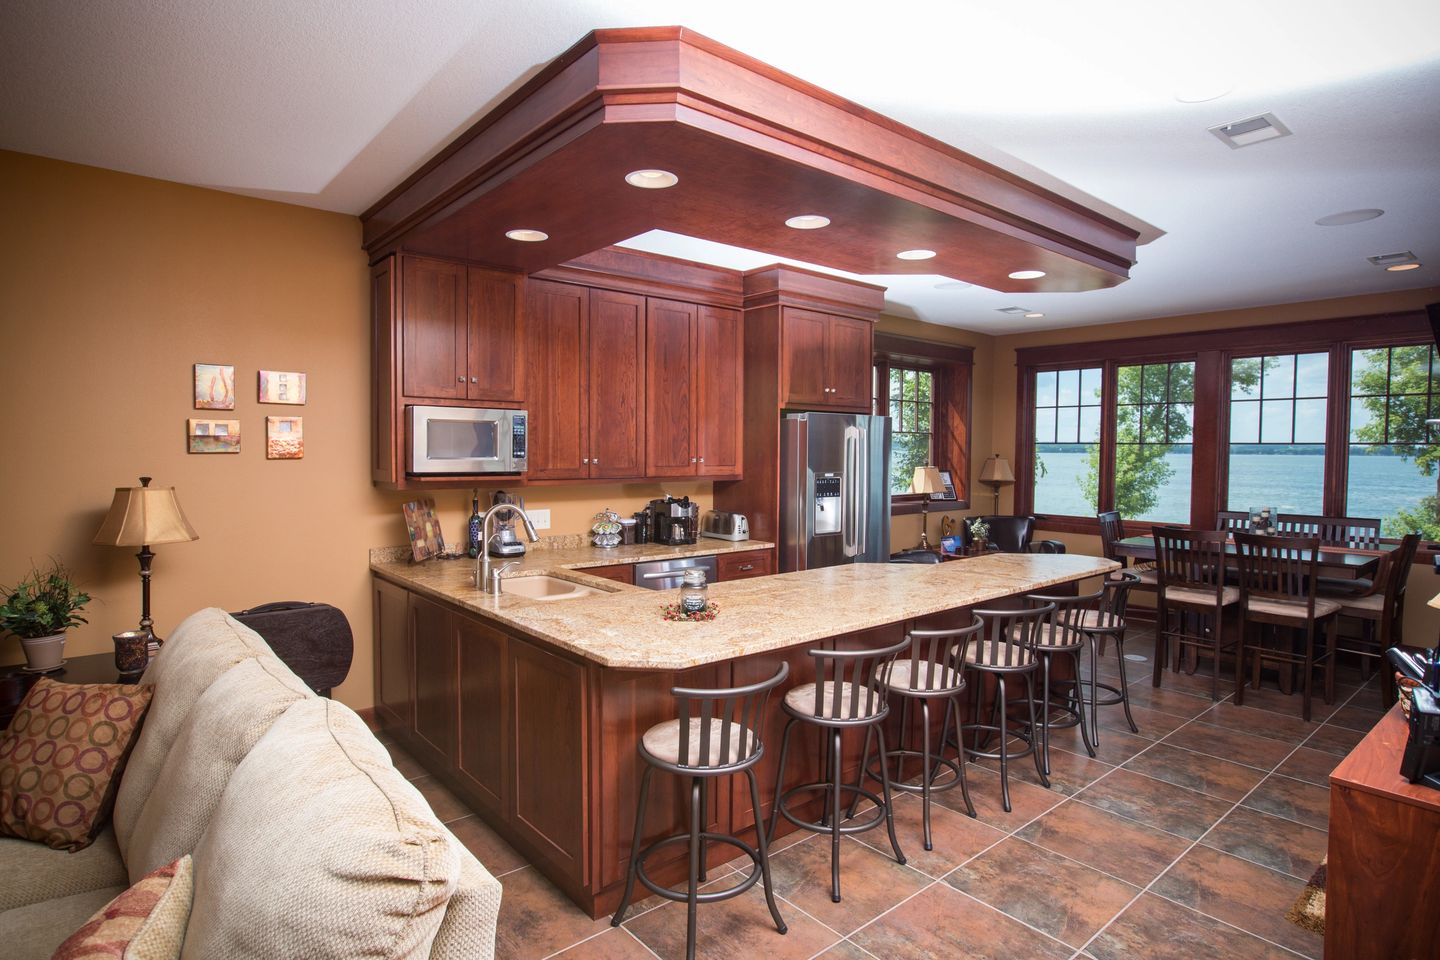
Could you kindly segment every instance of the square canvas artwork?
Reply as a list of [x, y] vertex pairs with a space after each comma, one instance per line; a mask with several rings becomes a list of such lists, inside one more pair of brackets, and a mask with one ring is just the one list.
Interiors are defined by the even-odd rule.
[[292, 372], [260, 370], [258, 374], [258, 400], [262, 403], [287, 404], [302, 405], [306, 403], [306, 374], [302, 372]]
[[197, 363], [193, 365], [194, 375], [194, 409], [235, 410], [235, 367], [230, 365]]
[[303, 417], [279, 417], [271, 416], [266, 418], [267, 437], [266, 442], [266, 459], [300, 459], [304, 457]]
[[445, 547], [439, 521], [434, 509], [434, 500], [429, 497], [403, 504], [402, 509], [412, 550], [412, 558], [416, 563], [445, 553]]
[[188, 453], [240, 453], [241, 433], [239, 420], [190, 418], [187, 423]]

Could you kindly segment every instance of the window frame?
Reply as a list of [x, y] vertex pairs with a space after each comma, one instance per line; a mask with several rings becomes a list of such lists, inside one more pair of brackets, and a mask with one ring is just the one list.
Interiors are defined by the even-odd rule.
[[[932, 456], [935, 466], [950, 473], [958, 499], [954, 501], [932, 501], [932, 507], [943, 510], [967, 510], [971, 503], [971, 420], [973, 375], [973, 348], [878, 332], [874, 336], [872, 364], [872, 412], [874, 401], [874, 384], [885, 383], [886, 407], [883, 414], [888, 416], [888, 385], [890, 368], [923, 370], [932, 373]], [[891, 494], [891, 516], [919, 514], [930, 495], [916, 494]]]
[[[1035, 375], [1039, 372], [1102, 366], [1101, 464], [1098, 511], [1109, 510], [1114, 502], [1116, 379], [1119, 366], [1192, 361], [1196, 364], [1190, 525], [1209, 529], [1228, 500], [1231, 360], [1267, 354], [1329, 353], [1323, 504], [1326, 515], [1344, 515], [1349, 438], [1351, 350], [1436, 343], [1423, 309], [1326, 320], [1200, 331], [1017, 349], [1016, 436], [1016, 513], [1033, 513]], [[1042, 529], [1096, 535], [1100, 531], [1096, 518], [1039, 514]], [[1158, 524], [1126, 518], [1127, 534], [1145, 534]], [[1429, 563], [1428, 555], [1417, 553], [1417, 558]]]

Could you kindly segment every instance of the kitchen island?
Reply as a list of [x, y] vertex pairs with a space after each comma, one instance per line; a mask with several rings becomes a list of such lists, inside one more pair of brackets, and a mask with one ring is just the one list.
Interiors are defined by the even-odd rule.
[[[1060, 593], [1118, 566], [1104, 559], [1072, 555], [1008, 554], [943, 565], [853, 565], [716, 583], [709, 588], [720, 615], [710, 623], [674, 623], [661, 619], [661, 606], [675, 597], [586, 574], [583, 568], [535, 550], [518, 573], [571, 579], [598, 592], [562, 602], [482, 594], [473, 584], [474, 561], [443, 561], [417, 565], [373, 555], [377, 719], [380, 723], [581, 906], [597, 917], [616, 907], [626, 874], [641, 767], [635, 747], [648, 727], [674, 717], [673, 686], [726, 686], [752, 683], [771, 676], [782, 661], [790, 664], [789, 686], [814, 681], [811, 649], [873, 647], [896, 643], [910, 625], [943, 626], [964, 622], [968, 607], [1013, 604], [1018, 595], [1050, 589]], [[741, 778], [710, 801], [708, 830], [753, 838], [756, 816]], [[644, 830], [647, 840], [679, 831], [687, 800], [678, 778], [656, 780]], [[792, 752], [786, 781], [805, 782], [818, 778], [821, 760], [818, 740]], [[756, 768], [762, 791], [761, 819], [768, 815], [779, 753], [773, 750]], [[671, 861], [651, 858], [652, 874], [663, 883], [682, 877], [684, 852], [678, 845]], [[784, 720], [775, 697], [762, 734], [765, 743], [777, 743]], [[846, 776], [854, 779], [861, 745], [858, 739], [845, 750]], [[736, 854], [733, 848], [713, 843], [710, 856], [717, 863]], [[748, 548], [716, 541], [706, 551]]]

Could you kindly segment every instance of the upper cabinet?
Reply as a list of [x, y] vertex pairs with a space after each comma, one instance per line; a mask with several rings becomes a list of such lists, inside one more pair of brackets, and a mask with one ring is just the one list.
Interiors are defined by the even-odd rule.
[[871, 369], [873, 349], [873, 323], [865, 320], [788, 306], [782, 308], [782, 406], [794, 408], [836, 407], [869, 410], [871, 399]]
[[736, 478], [743, 473], [743, 415], [744, 411], [743, 322], [738, 310], [701, 305], [697, 318], [695, 387], [697, 410], [696, 420], [699, 475], [716, 478]]
[[401, 328], [401, 395], [417, 399], [515, 403], [524, 399], [520, 346], [522, 333], [521, 296], [522, 277], [442, 260], [409, 256], [403, 257]]
[[743, 335], [739, 311], [651, 298], [647, 304], [647, 393], [646, 470], [651, 477], [695, 477], [725, 479], [742, 473]]

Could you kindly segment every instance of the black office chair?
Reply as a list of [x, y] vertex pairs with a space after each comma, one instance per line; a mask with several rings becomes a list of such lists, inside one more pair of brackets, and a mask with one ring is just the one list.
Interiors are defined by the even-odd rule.
[[892, 554], [888, 561], [892, 563], [929, 564], [937, 564], [941, 562], [941, 556], [935, 551], [917, 548], [902, 551]]
[[1062, 554], [1066, 552], [1065, 544], [1057, 540], [1041, 540], [1032, 542], [1036, 521], [1033, 516], [986, 516], [981, 518], [989, 528], [989, 540], [1000, 552]]

